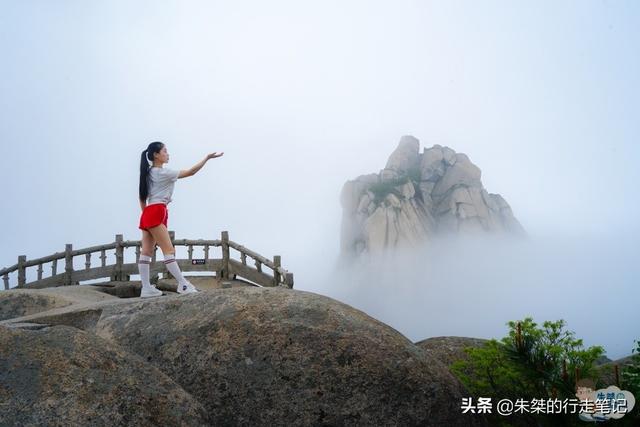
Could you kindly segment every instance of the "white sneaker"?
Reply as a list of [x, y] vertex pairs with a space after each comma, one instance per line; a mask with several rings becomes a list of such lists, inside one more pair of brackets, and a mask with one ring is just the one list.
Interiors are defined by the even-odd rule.
[[178, 284], [177, 289], [177, 293], [179, 294], [183, 294], [196, 293], [200, 291], [192, 284], [188, 281], [185, 281], [185, 283]]
[[163, 292], [155, 287], [154, 285], [149, 285], [151, 286], [143, 286], [142, 288], [140, 297], [143, 298], [154, 297], [163, 295]]

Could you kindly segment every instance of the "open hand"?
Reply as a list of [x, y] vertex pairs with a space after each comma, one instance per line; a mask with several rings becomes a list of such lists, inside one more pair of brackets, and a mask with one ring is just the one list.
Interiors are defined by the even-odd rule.
[[223, 155], [225, 153], [223, 152], [219, 153], [215, 152], [210, 154], [209, 154], [206, 156], [207, 160], [219, 157]]

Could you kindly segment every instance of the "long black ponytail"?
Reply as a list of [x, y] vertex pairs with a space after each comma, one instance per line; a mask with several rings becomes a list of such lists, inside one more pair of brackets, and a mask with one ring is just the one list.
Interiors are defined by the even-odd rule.
[[149, 173], [150, 166], [149, 161], [153, 162], [154, 154], [159, 152], [165, 145], [161, 142], [152, 142], [148, 147], [148, 148], [141, 153], [140, 174], [139, 193], [139, 197], [141, 201], [146, 201], [148, 194], [148, 185], [147, 180]]

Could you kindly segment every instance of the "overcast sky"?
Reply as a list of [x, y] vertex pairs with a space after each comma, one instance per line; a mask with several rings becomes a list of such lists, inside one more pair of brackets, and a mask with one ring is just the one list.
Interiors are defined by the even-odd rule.
[[[582, 327], [576, 310], [543, 310], [547, 303], [501, 312], [467, 332], [446, 318], [419, 329], [419, 298], [378, 302], [345, 291], [357, 282], [328, 280], [338, 253], [341, 210], [338, 197], [344, 181], [381, 169], [403, 134], [414, 135], [425, 148], [439, 143], [464, 153], [481, 169], [484, 188], [504, 196], [538, 248], [554, 266], [538, 264], [546, 279], [558, 280], [556, 264], [598, 266], [598, 272], [570, 285], [568, 297], [589, 285], [590, 293], [601, 287], [638, 298], [638, 270], [631, 254], [640, 235], [640, 198], [637, 191], [640, 123], [639, 2], [630, 1], [436, 1], [251, 1], [0, 1], [0, 124], [2, 188], [0, 267], [12, 265], [21, 253], [32, 259], [63, 250], [66, 242], [78, 248], [110, 242], [118, 232], [129, 240], [140, 239], [137, 193], [140, 154], [152, 140], [165, 141], [172, 159], [166, 167], [186, 170], [211, 151], [224, 151], [224, 156], [210, 161], [195, 177], [177, 181], [168, 221], [178, 238], [218, 238], [222, 230], [229, 230], [230, 238], [266, 256], [282, 254], [284, 266], [296, 274], [296, 288], [341, 298], [395, 327], [414, 340], [436, 335], [503, 336], [505, 322], [536, 310], [551, 321], [562, 316], [592, 344], [607, 343], [614, 356], [629, 353], [640, 333], [636, 326], [590, 335], [596, 327]], [[519, 254], [522, 266], [480, 291], [499, 297], [502, 287], [535, 268], [528, 248]], [[409, 281], [409, 294], [416, 295], [431, 286]], [[493, 270], [473, 276], [481, 283], [492, 283]], [[639, 314], [623, 320], [640, 325]], [[601, 316], [615, 316], [621, 310], [612, 308]], [[379, 274], [376, 286], [389, 287]], [[415, 311], [405, 309], [409, 300], [416, 304]], [[601, 297], [612, 304], [619, 296]]]

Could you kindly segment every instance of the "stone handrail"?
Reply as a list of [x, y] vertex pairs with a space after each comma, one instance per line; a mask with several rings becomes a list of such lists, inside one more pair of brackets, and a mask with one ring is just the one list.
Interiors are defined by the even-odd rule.
[[[59, 252], [37, 259], [27, 260], [25, 255], [19, 255], [17, 264], [0, 270], [5, 290], [9, 288], [9, 274], [17, 272], [17, 288], [41, 288], [79, 284], [80, 281], [109, 277], [113, 281], [129, 281], [132, 274], [138, 274], [138, 263], [141, 247], [141, 240], [124, 241], [122, 235], [118, 234], [114, 237], [116, 242], [74, 250], [71, 244], [66, 244], [64, 252]], [[186, 246], [188, 250], [188, 259], [176, 259], [182, 271], [215, 271], [217, 277], [227, 280], [240, 276], [261, 286], [281, 286], [293, 288], [293, 274], [281, 267], [281, 257], [276, 255], [270, 260], [229, 239], [228, 232], [223, 230], [220, 240], [205, 240], [175, 239], [175, 232], [169, 231], [173, 246]], [[153, 252], [150, 270], [155, 282], [160, 272], [166, 277], [171, 277], [164, 267], [164, 263], [156, 260], [157, 245]], [[125, 248], [135, 247], [136, 263], [124, 263]], [[73, 257], [85, 255], [85, 268], [81, 270], [74, 270]], [[26, 276], [26, 268], [37, 266], [37, 280], [27, 283]], [[221, 247], [222, 257], [218, 259], [209, 258], [210, 247]], [[193, 258], [193, 247], [203, 247], [205, 257], [200, 259]], [[91, 267], [91, 255], [99, 252], [100, 267]], [[115, 250], [115, 263], [107, 266], [107, 254], [108, 250]], [[47, 263], [51, 263], [51, 276], [43, 278], [43, 266]], [[240, 252], [240, 261], [230, 258], [230, 248]], [[58, 273], [58, 264], [59, 260], [64, 260], [64, 272]], [[262, 271], [263, 266], [271, 270], [271, 275]], [[247, 257], [253, 260], [253, 266], [247, 265]]]

